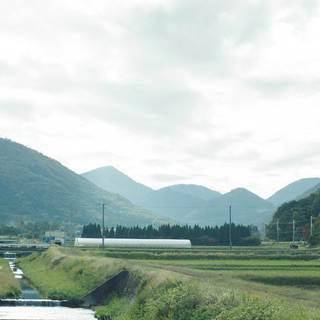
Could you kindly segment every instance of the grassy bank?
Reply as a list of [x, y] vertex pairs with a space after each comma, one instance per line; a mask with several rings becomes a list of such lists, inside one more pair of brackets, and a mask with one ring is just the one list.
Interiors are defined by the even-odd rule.
[[99, 284], [108, 277], [111, 276], [122, 268], [122, 263], [118, 261], [108, 260], [108, 264], [104, 259], [94, 257], [73, 255], [65, 253], [62, 249], [56, 248], [52, 248], [42, 254], [35, 254], [20, 260], [19, 264], [28, 279], [40, 292], [45, 297], [55, 299], [64, 299], [79, 298]]
[[271, 299], [262, 299], [259, 297], [246, 295], [226, 290], [220, 291], [197, 281], [175, 282], [166, 281], [155, 288], [148, 288], [141, 291], [135, 301], [131, 305], [127, 299], [116, 297], [108, 302], [107, 306], [98, 310], [97, 315], [99, 319], [126, 320], [204, 320], [292, 320], [320, 319], [320, 313], [316, 311], [312, 311], [305, 308], [289, 306], [289, 305], [277, 302]]
[[106, 252], [75, 249], [52, 248], [41, 255], [31, 256], [22, 260], [20, 264], [31, 281], [45, 296], [52, 298], [78, 298], [110, 276], [116, 273], [124, 267], [130, 272], [132, 278], [130, 290], [119, 296], [110, 297], [103, 305], [97, 309], [97, 315], [102, 319], [125, 320], [141, 319], [150, 320], [157, 319], [170, 320], [249, 319], [289, 319], [297, 320], [304, 319], [320, 319], [320, 312], [317, 308], [320, 303], [320, 262], [318, 261], [254, 259], [218, 260], [204, 259], [200, 260], [190, 259], [182, 260], [170, 259], [150, 260], [146, 259], [132, 260], [109, 258], [102, 256]]
[[18, 282], [14, 277], [10, 269], [7, 261], [3, 259], [0, 259], [0, 298], [9, 298], [18, 297], [20, 294], [20, 287]]

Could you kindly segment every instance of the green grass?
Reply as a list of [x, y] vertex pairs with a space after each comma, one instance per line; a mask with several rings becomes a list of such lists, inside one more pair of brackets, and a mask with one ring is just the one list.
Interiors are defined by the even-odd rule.
[[139, 263], [156, 268], [168, 270], [182, 274], [188, 275], [192, 277], [211, 284], [216, 287], [230, 288], [251, 294], [256, 294], [264, 297], [284, 300], [289, 303], [297, 303], [309, 307], [318, 307], [320, 304], [320, 261], [284, 260], [249, 260], [245, 259], [241, 260], [228, 260], [156, 260], [140, 261]]
[[[127, 268], [136, 279], [137, 295], [135, 299], [131, 295], [116, 296], [106, 302], [97, 312], [101, 319], [125, 320], [140, 319], [150, 320], [155, 319], [171, 320], [252, 319], [289, 319], [320, 319], [320, 261], [291, 257], [287, 259], [274, 258], [252, 259], [247, 258], [246, 248], [238, 248], [238, 256], [234, 259], [225, 252], [225, 259], [201, 258], [177, 259], [175, 255], [182, 255], [178, 250], [154, 250], [144, 250], [126, 249], [114, 250], [67, 248], [52, 248], [39, 256], [32, 256], [22, 260], [21, 265], [35, 286], [48, 297], [77, 298], [123, 267]], [[141, 259], [121, 259], [105, 257], [105, 253], [129, 252], [147, 255]], [[149, 254], [161, 255], [170, 253], [170, 259], [149, 259]], [[212, 248], [202, 249], [204, 257]]]
[[319, 312], [295, 306], [291, 306], [268, 299], [262, 299], [258, 297], [245, 295], [228, 290], [218, 290], [205, 284], [194, 281], [176, 282], [165, 281], [156, 287], [150, 287], [140, 292], [136, 300], [130, 305], [127, 300], [116, 298], [109, 302], [103, 309], [99, 309], [97, 313], [98, 318], [103, 319], [124, 320], [202, 320], [284, 320], [320, 319]]
[[9, 298], [18, 297], [20, 294], [20, 287], [18, 282], [14, 277], [9, 267], [8, 262], [3, 259], [0, 259], [0, 298]]
[[105, 318], [109, 317], [109, 318], [113, 319], [122, 317], [129, 311], [131, 302], [129, 301], [131, 300], [126, 297], [121, 297], [115, 296], [106, 301], [104, 306], [99, 306], [101, 307], [96, 308], [96, 316], [98, 319]]
[[224, 246], [215, 247], [195, 246], [190, 249], [180, 248], [182, 249], [136, 248], [108, 248], [107, 250], [103, 251], [97, 248], [81, 248], [81, 252], [86, 252], [93, 255], [124, 259], [145, 260], [195, 260], [204, 259], [208, 260], [227, 259], [247, 259], [290, 260], [315, 260], [320, 259], [320, 248], [310, 248], [300, 244], [299, 249], [290, 249], [289, 243], [281, 243], [279, 244], [266, 245], [247, 247], [233, 247], [230, 251], [229, 247], [222, 247]]
[[67, 255], [64, 251], [57, 248], [52, 248], [40, 255], [36, 254], [23, 259], [19, 263], [26, 276], [30, 281], [40, 292], [45, 297], [55, 299], [64, 299], [79, 298], [122, 268], [122, 264], [117, 261], [111, 261], [111, 258], [107, 263], [105, 258], [101, 258], [85, 256], [72, 255], [72, 253]]

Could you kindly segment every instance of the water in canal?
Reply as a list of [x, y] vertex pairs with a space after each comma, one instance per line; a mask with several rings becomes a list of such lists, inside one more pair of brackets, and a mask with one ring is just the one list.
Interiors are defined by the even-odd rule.
[[0, 319], [11, 320], [95, 320], [94, 313], [92, 310], [84, 309], [77, 309], [61, 307], [34, 307], [30, 306], [26, 307], [19, 306], [15, 307], [0, 307]]
[[19, 281], [20, 281], [22, 292], [21, 298], [16, 301], [17, 306], [0, 306], [0, 319], [7, 320], [95, 320], [94, 313], [92, 310], [79, 308], [68, 308], [59, 306], [59, 301], [49, 301], [43, 300], [39, 292], [30, 286], [27, 280], [22, 277]]

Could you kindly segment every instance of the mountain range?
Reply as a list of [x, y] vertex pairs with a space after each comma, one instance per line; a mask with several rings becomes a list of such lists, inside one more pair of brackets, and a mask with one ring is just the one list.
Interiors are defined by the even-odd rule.
[[210, 224], [221, 224], [228, 221], [228, 209], [230, 204], [232, 208], [233, 221], [237, 223], [250, 224], [259, 224], [269, 221], [277, 207], [284, 203], [295, 199], [312, 188], [318, 183], [320, 183], [320, 178], [308, 178], [299, 180], [292, 183], [278, 191], [266, 200], [248, 190], [243, 188], [237, 188], [225, 194], [219, 192], [199, 185], [187, 184], [174, 185], [156, 190], [135, 181], [112, 166], [107, 166], [84, 173], [83, 176], [103, 189], [117, 193], [127, 198], [134, 203], [147, 209], [162, 217], [169, 218], [181, 223], [199, 224], [203, 225]]
[[65, 167], [58, 162], [22, 145], [6, 139], [0, 139], [0, 222], [35, 221], [47, 220], [78, 223], [101, 222], [101, 204], [106, 203], [106, 220], [110, 225], [122, 224], [127, 225], [154, 223], [160, 220], [145, 209], [132, 204], [130, 201], [118, 194], [108, 192], [98, 187], [83, 177]]
[[222, 224], [228, 220], [228, 207], [232, 205], [232, 219], [234, 223], [251, 224], [257, 224], [270, 221], [273, 213], [280, 204], [306, 196], [320, 188], [319, 178], [312, 178], [299, 180], [278, 191], [268, 199], [264, 199], [244, 188], [238, 188], [223, 194], [200, 185], [188, 184], [178, 184], [156, 190], [137, 182], [115, 168], [110, 166], [96, 169], [80, 175], [67, 168], [55, 160], [27, 147], [0, 137], [0, 222], [5, 223], [21, 221], [55, 221], [76, 223], [101, 222], [101, 205], [105, 202], [107, 225], [141, 225], [173, 222], [206, 225]]

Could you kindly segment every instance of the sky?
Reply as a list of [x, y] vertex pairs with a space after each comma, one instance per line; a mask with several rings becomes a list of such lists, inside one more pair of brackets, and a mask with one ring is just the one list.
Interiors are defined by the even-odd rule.
[[320, 0], [127, 0], [115, 1], [49, 0], [28, 1], [4, 0], [0, 2], [0, 136], [14, 140], [56, 159], [74, 171], [81, 173], [101, 166], [112, 165], [138, 181], [155, 188], [178, 183], [196, 183], [223, 192], [239, 187], [245, 187], [265, 198], [285, 185], [300, 178], [320, 176]]

